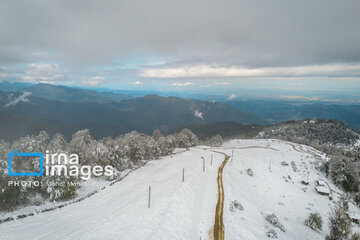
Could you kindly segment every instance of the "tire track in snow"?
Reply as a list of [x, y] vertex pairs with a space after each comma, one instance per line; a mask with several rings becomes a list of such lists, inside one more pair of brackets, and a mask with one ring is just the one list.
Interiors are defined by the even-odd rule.
[[299, 144], [295, 144], [291, 142], [282, 140], [277, 140], [278, 142], [282, 142], [289, 145], [296, 151], [300, 153], [309, 154], [310, 154], [316, 157], [320, 157], [321, 159], [321, 152], [316, 149], [307, 149], [312, 152], [309, 152], [297, 149], [297, 146], [299, 146]]
[[212, 152], [214, 152], [222, 154], [225, 158], [218, 170], [217, 182], [218, 186], [218, 198], [216, 206], [215, 218], [214, 231], [214, 240], [224, 240], [224, 225], [223, 220], [224, 200], [224, 195], [223, 180], [222, 176], [223, 172], [223, 170], [230, 156], [222, 152], [214, 151]]

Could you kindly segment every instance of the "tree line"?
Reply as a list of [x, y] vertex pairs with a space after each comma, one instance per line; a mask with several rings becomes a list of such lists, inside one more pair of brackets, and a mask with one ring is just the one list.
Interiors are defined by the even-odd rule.
[[[155, 130], [152, 136], [133, 131], [124, 135], [113, 138], [108, 137], [100, 140], [93, 139], [88, 129], [84, 129], [73, 134], [71, 140], [67, 141], [63, 135], [59, 133], [51, 137], [44, 131], [40, 131], [39, 135], [27, 136], [11, 143], [0, 139], [0, 211], [11, 210], [22, 204], [39, 204], [44, 201], [50, 201], [70, 199], [75, 197], [78, 187], [76, 183], [81, 181], [79, 178], [67, 176], [8, 176], [8, 153], [17, 150], [20, 152], [34, 152], [45, 153], [47, 150], [52, 153], [63, 153], [67, 154], [76, 153], [79, 157], [79, 164], [93, 166], [97, 165], [104, 166], [109, 165], [113, 166], [115, 170], [113, 176], [110, 180], [114, 179], [123, 171], [138, 167], [153, 159], [172, 154], [175, 148], [188, 148], [198, 145], [199, 141], [196, 135], [192, 133], [189, 129], [184, 129], [180, 132], [166, 136], [162, 135], [159, 130]], [[9, 186], [7, 181], [15, 181], [40, 182], [39, 186], [29, 185]], [[35, 160], [29, 163], [35, 169], [39, 169], [39, 161]]]

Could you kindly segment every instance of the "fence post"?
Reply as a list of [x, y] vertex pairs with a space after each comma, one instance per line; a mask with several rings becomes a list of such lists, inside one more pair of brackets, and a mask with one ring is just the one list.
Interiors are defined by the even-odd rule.
[[270, 158], [269, 165], [269, 170], [271, 173], [271, 166], [272, 160]]
[[183, 167], [182, 178], [182, 182], [184, 182], [184, 169]]
[[151, 197], [151, 186], [149, 186], [149, 190], [148, 201], [148, 208], [150, 208], [151, 200], [150, 201]]
[[233, 159], [234, 149], [232, 149], [232, 154], [230, 164], [231, 166]]
[[203, 172], [205, 172], [205, 158], [203, 158]]
[[213, 158], [213, 154], [211, 154], [211, 165], [212, 167]]

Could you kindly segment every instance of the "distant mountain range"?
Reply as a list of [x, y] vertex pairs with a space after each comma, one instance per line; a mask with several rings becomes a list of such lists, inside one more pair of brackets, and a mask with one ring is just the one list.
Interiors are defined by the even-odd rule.
[[174, 97], [162, 97], [152, 94], [140, 97], [132, 92], [113, 92], [99, 91], [47, 84], [13, 83], [2, 81], [0, 87], [4, 92], [0, 92], [0, 138], [11, 140], [30, 134], [37, 134], [41, 130], [45, 130], [51, 134], [61, 131], [68, 139], [77, 130], [88, 128], [97, 139], [108, 136], [114, 136], [134, 130], [150, 134], [154, 129], [159, 129], [166, 134], [187, 127], [194, 131], [201, 139], [220, 133], [223, 137], [234, 136], [233, 133], [243, 136], [252, 136], [253, 130], [262, 125], [277, 123], [290, 120], [298, 120], [308, 118], [317, 118], [342, 120], [352, 128], [360, 129], [360, 105], [353, 104], [315, 103], [300, 101], [264, 100], [249, 100], [220, 102], [204, 101]]
[[[231, 121], [243, 124], [266, 124], [267, 122], [250, 114], [234, 108], [224, 103], [217, 103], [171, 97], [162, 97], [155, 95], [148, 95], [144, 97], [125, 100], [118, 102], [109, 102], [89, 91], [46, 85], [42, 84], [30, 87], [17, 92], [0, 92], [0, 138], [11, 140], [30, 134], [36, 134], [41, 130], [45, 130], [51, 134], [59, 132], [70, 138], [74, 132], [81, 129], [88, 128], [94, 137], [99, 138], [110, 136], [115, 136], [135, 130], [150, 134], [156, 129], [160, 129], [163, 133], [167, 133], [176, 128], [191, 124], [213, 123], [225, 121]], [[40, 98], [41, 90], [50, 89], [55, 95], [45, 93]], [[81, 94], [82, 98], [73, 98], [69, 92]], [[86, 101], [91, 95], [95, 101]]]
[[[301, 120], [294, 120], [283, 122], [276, 124], [262, 126], [258, 125], [244, 125], [232, 122], [222, 122], [206, 124], [192, 124], [184, 127], [188, 128], [194, 132], [202, 141], [217, 134], [221, 135], [225, 139], [242, 138], [246, 139], [258, 137], [261, 138], [273, 138], [287, 140], [309, 145], [322, 144], [336, 145], [337, 144], [352, 145], [356, 144], [360, 147], [360, 132], [348, 127], [343, 121], [339, 120], [315, 119], [305, 119]], [[180, 131], [182, 127], [173, 131]]]
[[35, 85], [31, 83], [18, 82], [0, 81], [0, 90], [5, 91], [15, 91], [31, 86]]
[[310, 102], [275, 100], [245, 100], [241, 101], [230, 101], [226, 103], [231, 106], [254, 115], [265, 120], [270, 123], [279, 123], [285, 121], [306, 119], [311, 118], [334, 119], [343, 121], [350, 127], [360, 130], [360, 104], [344, 104], [332, 103]]
[[239, 123], [233, 122], [218, 122], [216, 123], [195, 124], [191, 124], [186, 126], [182, 126], [178, 128], [173, 130], [173, 132], [178, 132], [182, 130], [180, 129], [187, 128], [191, 130], [191, 131], [199, 137], [199, 139], [204, 140], [211, 137], [215, 135], [221, 135], [224, 139], [235, 138], [252, 138], [256, 136], [259, 132], [259, 131], [263, 129], [263, 126], [253, 124], [249, 125], [244, 125]]
[[95, 91], [78, 88], [74, 88], [63, 86], [57, 86], [49, 84], [40, 83], [32, 86], [27, 87], [20, 89], [23, 91], [31, 92], [33, 96], [37, 96], [37, 97], [60, 101], [65, 102], [90, 102], [105, 103], [109, 103], [115, 101], [117, 102], [120, 101], [133, 98], [131, 96], [119, 93], [105, 92]]

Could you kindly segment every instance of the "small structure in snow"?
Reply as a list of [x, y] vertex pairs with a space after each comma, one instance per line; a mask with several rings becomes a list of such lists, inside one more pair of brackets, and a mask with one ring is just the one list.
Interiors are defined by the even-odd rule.
[[327, 187], [323, 186], [316, 186], [315, 188], [318, 194], [319, 193], [320, 195], [324, 195], [328, 196], [330, 195], [330, 191]]
[[[317, 180], [317, 186], [315, 188], [318, 194], [319, 193], [320, 195], [324, 195], [328, 196], [330, 195], [330, 191], [326, 183], [324, 182], [326, 181], [321, 180]], [[332, 198], [331, 196], [331, 198], [330, 201]]]
[[322, 180], [317, 180], [317, 184], [318, 186], [322, 186], [326, 187], [327, 186], [325, 182]]

